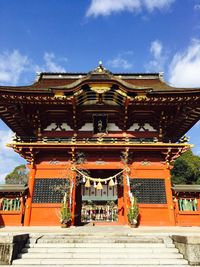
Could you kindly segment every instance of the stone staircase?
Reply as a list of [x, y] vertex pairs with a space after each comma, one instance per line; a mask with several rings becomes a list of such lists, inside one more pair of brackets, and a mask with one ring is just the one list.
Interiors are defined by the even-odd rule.
[[170, 267], [174, 266], [179, 267], [184, 266], [188, 266], [188, 263], [178, 251], [172, 243], [171, 239], [169, 237], [141, 236], [128, 235], [121, 233], [91, 233], [89, 230], [88, 232], [72, 234], [57, 234], [35, 235], [31, 236], [26, 246], [18, 256], [18, 259], [14, 260], [12, 264], [17, 266], [24, 267], [52, 266], [59, 267], [79, 266], [80, 267], [101, 267], [105, 266], [110, 267], [118, 266], [123, 267], [140, 266], [161, 266]]

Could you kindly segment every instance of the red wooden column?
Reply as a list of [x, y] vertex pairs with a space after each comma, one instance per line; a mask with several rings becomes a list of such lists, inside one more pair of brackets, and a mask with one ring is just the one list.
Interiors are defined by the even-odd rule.
[[22, 195], [20, 198], [20, 203], [21, 203], [20, 207], [20, 211], [21, 215], [20, 213], [21, 219], [22, 226], [24, 224], [22, 220], [25, 210], [24, 202], [24, 198]]
[[166, 195], [168, 207], [169, 221], [170, 225], [176, 225], [175, 219], [175, 215], [174, 204], [172, 195], [171, 184], [171, 183], [170, 166], [167, 161], [166, 165], [166, 169], [164, 170], [165, 174], [165, 179]]
[[33, 162], [30, 166], [29, 178], [29, 182], [28, 184], [29, 188], [28, 197], [26, 201], [25, 208], [24, 227], [25, 226], [29, 226], [30, 224], [31, 212], [32, 204], [32, 200], [34, 188], [34, 183], [36, 171], [35, 165]]
[[123, 188], [120, 186], [118, 186], [118, 224], [124, 224], [124, 205], [123, 192]]

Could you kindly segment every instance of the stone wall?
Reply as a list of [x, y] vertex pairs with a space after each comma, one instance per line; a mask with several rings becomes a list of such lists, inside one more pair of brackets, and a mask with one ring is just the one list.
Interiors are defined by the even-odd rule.
[[176, 247], [179, 251], [189, 263], [191, 265], [200, 265], [200, 236], [188, 236], [174, 235], [173, 234], [172, 239]]
[[0, 236], [0, 264], [11, 264], [13, 259], [16, 259], [22, 248], [26, 246], [25, 245], [29, 237], [29, 235], [27, 234], [22, 234], [20, 235], [6, 235]]

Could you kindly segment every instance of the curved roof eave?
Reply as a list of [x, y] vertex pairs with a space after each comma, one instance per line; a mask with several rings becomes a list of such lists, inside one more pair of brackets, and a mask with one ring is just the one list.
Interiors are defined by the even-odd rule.
[[74, 89], [81, 86], [85, 84], [93, 84], [98, 83], [96, 84], [103, 83], [111, 84], [116, 83], [124, 87], [127, 89], [136, 90], [148, 90], [152, 89], [152, 87], [140, 86], [136, 86], [127, 82], [121, 79], [113, 76], [111, 77], [99, 80], [97, 79], [92, 79], [88, 77], [85, 77], [78, 80], [69, 84], [64, 85], [60, 86], [57, 86], [49, 87], [54, 90], [59, 90]]
[[[65, 80], [71, 80], [66, 77], [70, 74], [68, 73], [41, 73], [39, 79], [31, 85], [25, 86], [0, 86], [0, 92], [27, 93], [50, 93], [55, 90], [78, 90], [81, 86], [85, 84], [100, 83], [116, 84], [122, 88], [119, 89], [123, 89], [133, 91], [147, 92], [151, 94], [168, 94], [185, 93], [183, 94], [191, 93], [195, 93], [200, 92], [200, 87], [193, 88], [175, 87], [171, 85], [164, 81], [162, 74], [158, 73], [135, 73], [129, 74], [131, 73], [120, 74], [122, 73], [115, 74], [105, 71], [106, 72], [96, 74], [95, 72], [81, 73], [82, 77], [78, 78], [77, 73], [70, 73], [72, 74], [76, 76], [76, 80], [59, 86], [55, 86], [52, 81], [52, 87], [48, 78], [43, 79], [43, 75], [52, 75], [54, 81], [60, 79], [53, 76], [60, 75], [66, 75]], [[127, 79], [127, 74], [129, 76]], [[48, 81], [46, 84], [46, 79]], [[150, 77], [153, 75], [153, 78]]]

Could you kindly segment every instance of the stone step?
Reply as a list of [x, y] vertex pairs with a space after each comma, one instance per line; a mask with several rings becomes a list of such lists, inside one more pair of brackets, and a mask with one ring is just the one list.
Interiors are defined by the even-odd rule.
[[164, 252], [160, 254], [161, 253], [143, 253], [143, 252], [139, 254], [126, 252], [111, 252], [113, 253], [108, 252], [92, 253], [88, 252], [84, 252], [62, 253], [55, 252], [53, 253], [29, 253], [21, 254], [20, 253], [19, 258], [26, 259], [55, 259], [139, 259], [169, 259], [180, 259], [184, 257], [181, 254], [177, 253]]
[[105, 265], [117, 265], [121, 266], [122, 264], [125, 265], [166, 265], [164, 264], [171, 265], [169, 264], [178, 265], [182, 265], [187, 264], [187, 261], [183, 259], [116, 259], [118, 258], [110, 259], [107, 258], [103, 259], [30, 259], [18, 259], [13, 261], [13, 265], [27, 265], [27, 266], [36, 264], [41, 265], [47, 265], [52, 266], [65, 264], [66, 265], [70, 266], [71, 265], [100, 265], [98, 264]]
[[163, 243], [163, 241], [162, 239], [154, 238], [150, 239], [142, 238], [126, 237], [112, 237], [108, 239], [109, 238], [101, 237], [103, 238], [95, 237], [97, 238], [91, 237], [84, 237], [71, 238], [65, 237], [57, 238], [59, 237], [52, 238], [48, 237], [44, 237], [36, 239], [33, 238], [28, 241], [28, 243], [32, 244], [33, 243], [82, 243], [80, 242], [88, 243], [86, 242], [93, 243], [137, 243]]
[[143, 236], [115, 235], [106, 236], [105, 232], [100, 235], [89, 234], [88, 236], [83, 233], [77, 235], [65, 234], [55, 235], [55, 233], [51, 235], [42, 235], [38, 234], [31, 237], [25, 247], [19, 255], [17, 259], [13, 261], [13, 265], [23, 267], [51, 266], [60, 267], [104, 267], [119, 267], [128, 267], [155, 266], [174, 267], [189, 266], [187, 261], [183, 257], [177, 250], [169, 237]]
[[[57, 247], [56, 250], [56, 252], [66, 252], [64, 253], [73, 252], [79, 252], [77, 253], [90, 252], [92, 253], [97, 252], [95, 253], [104, 252], [110, 252], [108, 253], [116, 252], [114, 253], [123, 252], [128, 252], [137, 253], [141, 252], [141, 249], [142, 248], [134, 247], [114, 247], [116, 248], [110, 247], [103, 247], [99, 248], [89, 247], [88, 248], [82, 247]], [[45, 248], [47, 247], [33, 247], [31, 248], [26, 248], [22, 249], [22, 252], [25, 253], [50, 253], [55, 252], [55, 248], [53, 247]], [[166, 247], [162, 247], [160, 248], [158, 247], [154, 248], [144, 247], [142, 250], [143, 253], [162, 253], [166, 251]], [[175, 248], [173, 247], [171, 248], [167, 248], [167, 251], [172, 253], [176, 253], [179, 251]]]
[[[144, 265], [145, 264], [140, 264], [132, 265], [134, 264], [129, 265], [125, 265], [121, 264], [120, 267], [140, 267], [144, 266], [151, 267], [159, 266], [168, 267], [177, 267], [177, 264], [173, 264], [167, 265], [169, 264], [159, 265], [161, 264], [155, 265], [156, 264], [152, 265], [148, 264]], [[94, 265], [92, 263], [89, 267], [106, 267], [104, 266], [111, 267], [116, 267], [116, 264], [112, 265], [112, 264], [107, 265], [103, 264], [98, 264]], [[54, 264], [54, 266], [59, 267], [69, 267], [69, 265], [63, 264]], [[41, 264], [29, 264], [28, 267], [41, 267]], [[79, 265], [74, 264], [73, 267], [87, 267], [89, 266], [86, 264], [87, 265], [83, 265], [77, 264]], [[187, 264], [179, 264], [178, 267], [185, 267], [190, 266]], [[17, 266], [23, 267], [27, 267], [27, 264], [21, 264]], [[2, 267], [10, 267], [10, 265], [0, 265]], [[200, 267], [200, 266], [194, 266], [196, 267]]]
[[151, 248], [160, 247], [158, 248], [166, 247], [173, 248], [175, 247], [174, 244], [167, 244], [167, 245], [163, 243], [151, 243], [153, 244], [147, 243], [38, 243], [34, 244], [26, 244], [26, 248], [41, 247], [45, 248], [54, 247], [54, 248], [61, 247], [85, 247], [89, 248], [96, 247], [94, 248], [100, 247], [98, 248], [110, 247], [114, 247], [112, 248], [119, 247], [123, 248], [125, 247], [129, 248], [133, 247], [142, 248], [148, 247], [146, 248]]

